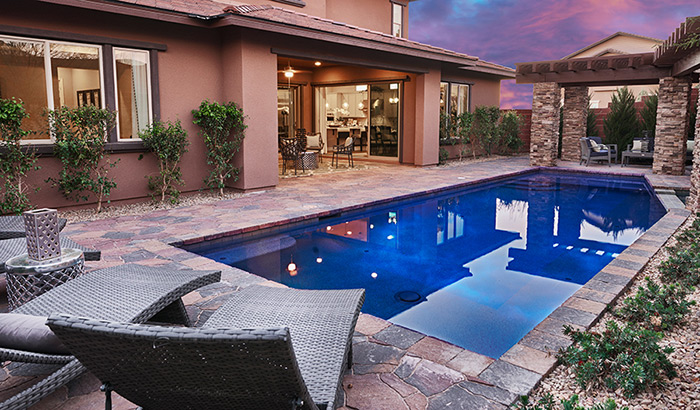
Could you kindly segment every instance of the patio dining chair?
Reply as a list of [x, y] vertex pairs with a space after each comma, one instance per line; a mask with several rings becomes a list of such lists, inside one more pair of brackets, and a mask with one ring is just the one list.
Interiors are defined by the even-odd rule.
[[[5, 216], [0, 216], [0, 240], [4, 239], [21, 238], [25, 238], [25, 229], [24, 220], [22, 215], [7, 215]], [[67, 223], [67, 219], [63, 218], [58, 218], [58, 224], [59, 230], [63, 230]]]
[[607, 161], [609, 167], [610, 166], [611, 158], [611, 154], [610, 150], [601, 148], [596, 149], [592, 143], [590, 138], [584, 137], [580, 138], [581, 154], [579, 165], [585, 161], [587, 167], [590, 163], [590, 161]]
[[332, 166], [333, 162], [337, 168], [339, 165], [339, 155], [347, 155], [348, 159], [348, 164], [350, 167], [354, 167], [353, 155], [354, 147], [354, 136], [348, 136], [342, 145], [336, 145], [332, 147]]
[[[18, 314], [45, 317], [57, 312], [106, 320], [138, 323], [150, 320], [190, 325], [181, 297], [196, 289], [220, 281], [220, 271], [202, 271], [169, 269], [128, 264], [91, 272], [74, 279], [39, 296], [16, 309], [9, 315]], [[85, 369], [72, 354], [59, 354], [29, 351], [18, 346], [0, 346], [0, 360], [5, 361], [62, 365], [59, 369], [38, 383], [8, 399], [0, 404], [0, 408], [6, 410], [26, 409], [85, 371]]]
[[322, 138], [320, 131], [319, 133], [312, 134], [306, 135], [306, 142], [305, 151], [314, 151], [318, 153], [317, 155], [319, 158], [319, 162], [322, 162], [322, 155], [323, 149], [325, 145]]
[[[292, 161], [294, 165], [294, 172], [296, 176], [297, 170], [299, 163], [299, 159], [302, 152], [303, 152], [299, 139], [295, 138], [285, 138], [280, 140], [280, 151], [282, 159], [282, 173], [285, 174], [287, 169], [287, 162]], [[302, 172], [304, 172], [304, 168], [302, 166]]]
[[352, 336], [364, 298], [364, 290], [302, 290], [254, 285], [241, 290], [212, 315], [201, 328], [178, 328], [120, 323], [62, 315], [52, 315], [48, 320], [49, 327], [89, 370], [104, 383], [103, 389], [106, 393], [106, 409], [110, 406], [109, 391], [113, 390], [128, 400], [147, 409], [239, 409], [256, 410], [279, 409], [334, 409], [340, 392], [343, 373], [351, 363]]

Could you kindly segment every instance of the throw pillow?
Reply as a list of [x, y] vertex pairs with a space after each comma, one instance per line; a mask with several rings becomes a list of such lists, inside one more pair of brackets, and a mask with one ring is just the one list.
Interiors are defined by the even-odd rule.
[[634, 140], [632, 146], [632, 151], [641, 151], [642, 149], [642, 141], [640, 140]]
[[307, 148], [320, 148], [319, 140], [319, 136], [317, 135], [309, 135], [305, 138], [307, 138]]
[[68, 350], [58, 338], [45, 323], [47, 319], [46, 317], [7, 313], [0, 313], [0, 346], [6, 348], [41, 353], [67, 355], [71, 353]]
[[601, 147], [597, 142], [593, 140], [589, 140], [591, 145], [592, 150], [595, 152], [600, 152]]

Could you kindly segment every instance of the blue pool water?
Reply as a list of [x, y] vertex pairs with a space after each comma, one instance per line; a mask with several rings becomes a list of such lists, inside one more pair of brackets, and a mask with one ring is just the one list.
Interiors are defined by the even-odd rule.
[[[490, 183], [402, 202], [315, 222], [306, 226], [278, 230], [263, 237], [241, 240], [235, 238], [194, 246], [191, 251], [295, 288], [314, 289], [366, 288], [365, 312], [494, 358], [503, 354], [658, 220], [666, 212], [643, 179], [537, 172]], [[295, 271], [288, 271], [292, 262], [297, 266]]]

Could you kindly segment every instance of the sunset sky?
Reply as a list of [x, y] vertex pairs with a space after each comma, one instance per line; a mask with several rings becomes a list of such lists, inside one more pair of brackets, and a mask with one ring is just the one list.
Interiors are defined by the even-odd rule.
[[[410, 4], [409, 39], [476, 56], [488, 61], [515, 68], [515, 63], [533, 61], [558, 59], [619, 31], [627, 32], [665, 40], [686, 17], [700, 15], [700, 0], [548, 0], [418, 0]], [[532, 100], [532, 85], [517, 85], [512, 81], [502, 81], [501, 108], [530, 108]]]

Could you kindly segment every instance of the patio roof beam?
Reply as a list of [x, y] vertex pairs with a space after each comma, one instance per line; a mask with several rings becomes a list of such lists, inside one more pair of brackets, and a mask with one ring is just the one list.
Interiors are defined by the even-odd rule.
[[696, 49], [691, 53], [681, 59], [674, 64], [671, 73], [674, 76], [679, 76], [677, 77], [688, 75], [699, 69], [700, 69], [700, 49]]
[[582, 85], [593, 86], [616, 85], [633, 85], [658, 84], [659, 78], [670, 77], [670, 68], [662, 68], [651, 66], [621, 68], [617, 69], [606, 68], [602, 69], [592, 67], [584, 71], [557, 71], [541, 72], [539, 64], [537, 72], [529, 73], [520, 72], [520, 66], [516, 75], [516, 83], [520, 84], [548, 82], [555, 82], [564, 85]]
[[383, 63], [376, 60], [365, 60], [356, 56], [348, 57], [309, 52], [298, 50], [275, 48], [271, 48], [270, 52], [280, 57], [322, 61], [353, 66], [360, 66], [395, 71], [418, 74], [424, 74], [430, 71], [426, 69], [420, 69], [415, 66], [410, 66], [398, 64]]

